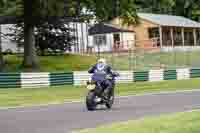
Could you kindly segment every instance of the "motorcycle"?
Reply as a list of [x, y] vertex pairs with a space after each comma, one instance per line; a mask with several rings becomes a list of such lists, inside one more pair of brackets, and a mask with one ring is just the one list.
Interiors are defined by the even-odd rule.
[[[90, 82], [89, 80], [87, 83], [87, 88], [89, 91], [86, 97], [86, 106], [89, 111], [91, 111], [95, 110], [98, 105], [104, 105], [109, 109], [111, 109], [114, 102], [114, 95], [115, 81], [117, 76], [118, 78], [119, 74], [115, 72], [116, 73], [108, 74], [109, 75], [103, 74], [93, 74], [93, 75]], [[106, 86], [105, 81], [109, 79], [112, 84], [112, 89], [106, 89]]]

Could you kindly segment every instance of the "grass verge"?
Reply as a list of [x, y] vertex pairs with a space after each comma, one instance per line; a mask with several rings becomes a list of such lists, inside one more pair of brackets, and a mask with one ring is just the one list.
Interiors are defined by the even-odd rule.
[[[36, 88], [32, 88], [22, 89], [24, 88], [13, 89], [9, 88], [5, 89], [0, 89], [0, 107], [10, 107], [23, 106], [27, 106], [43, 104], [58, 103], [62, 103], [68, 101], [78, 100], [82, 100], [84, 99], [86, 94], [87, 94], [87, 89], [86, 91], [85, 86], [80, 87], [76, 86], [58, 86], [56, 87]], [[116, 94], [119, 96], [123, 96], [130, 95], [147, 93], [152, 92], [173, 91], [183, 90], [200, 89], [199, 87], [199, 83], [200, 79], [192, 79], [190, 80], [170, 81], [156, 82], [150, 83], [152, 82], [147, 82], [124, 84], [120, 84], [116, 86]]]
[[77, 132], [75, 133], [134, 133], [132, 132], [137, 133], [199, 133], [200, 131], [200, 114], [199, 116], [200, 111], [193, 111], [191, 112], [179, 113], [171, 115], [162, 116], [157, 118], [147, 118], [139, 120], [124, 122], [111, 125], [107, 126], [103, 126], [95, 129], [88, 129]]
[[[179, 52], [157, 53], [138, 53], [136, 58], [132, 55], [126, 54], [121, 54], [123, 55], [117, 54], [113, 56], [111, 55], [113, 54], [102, 54], [101, 52], [101, 56], [106, 58], [108, 63], [113, 66], [114, 70], [129, 70], [134, 68], [134, 71], [146, 71], [152, 69], [156, 69], [160, 68], [161, 63], [165, 69], [188, 68], [186, 67], [192, 68], [196, 68], [200, 67], [200, 62], [198, 61], [200, 57], [200, 53], [199, 51], [197, 52]], [[89, 67], [93, 64], [95, 64], [97, 58], [95, 55], [87, 56], [81, 55], [65, 54], [67, 55], [49, 56], [38, 56], [40, 67], [40, 71], [51, 72], [75, 71], [81, 71], [88, 70]], [[8, 72], [18, 72], [23, 71], [23, 70], [20, 64], [22, 63], [22, 56], [12, 55], [6, 55], [8, 56], [4, 56], [4, 58], [6, 62], [5, 71]]]
[[[76, 71], [87, 70], [91, 65], [95, 63], [96, 59], [96, 57], [94, 56], [84, 56], [68, 54], [64, 54], [66, 55], [56, 56], [39, 56], [40, 71], [45, 72], [56, 72], [71, 71]], [[6, 62], [5, 70], [3, 71], [10, 72], [19, 72], [23, 71], [23, 70], [20, 64], [22, 63], [22, 56], [10, 55], [6, 55], [8, 56], [4, 56], [4, 58]]]

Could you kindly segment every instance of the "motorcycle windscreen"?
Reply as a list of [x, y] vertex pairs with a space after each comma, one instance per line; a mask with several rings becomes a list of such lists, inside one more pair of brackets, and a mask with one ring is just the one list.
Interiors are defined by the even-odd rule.
[[98, 73], [94, 73], [96, 74], [93, 74], [91, 79], [93, 80], [91, 81], [97, 81], [95, 82], [104, 81], [106, 78], [106, 74]]

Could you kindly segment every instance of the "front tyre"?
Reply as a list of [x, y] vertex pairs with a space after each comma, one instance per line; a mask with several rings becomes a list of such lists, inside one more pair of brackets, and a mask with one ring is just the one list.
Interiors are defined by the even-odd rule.
[[112, 94], [109, 99], [109, 101], [105, 104], [108, 109], [111, 109], [114, 102], [114, 94]]
[[95, 96], [96, 98], [94, 91], [90, 91], [87, 96], [86, 99], [86, 106], [89, 112], [90, 111], [94, 111], [96, 109]]

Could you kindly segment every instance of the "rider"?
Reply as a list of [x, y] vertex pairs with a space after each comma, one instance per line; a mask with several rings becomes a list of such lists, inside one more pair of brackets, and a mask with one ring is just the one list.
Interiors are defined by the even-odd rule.
[[[97, 61], [97, 64], [96, 64], [90, 68], [88, 72], [91, 73], [95, 73], [104, 74], [106, 75], [113, 74], [112, 68], [106, 63], [106, 59], [102, 58]], [[106, 85], [106, 89], [113, 91], [113, 84], [112, 80], [105, 80], [104, 83]]]

